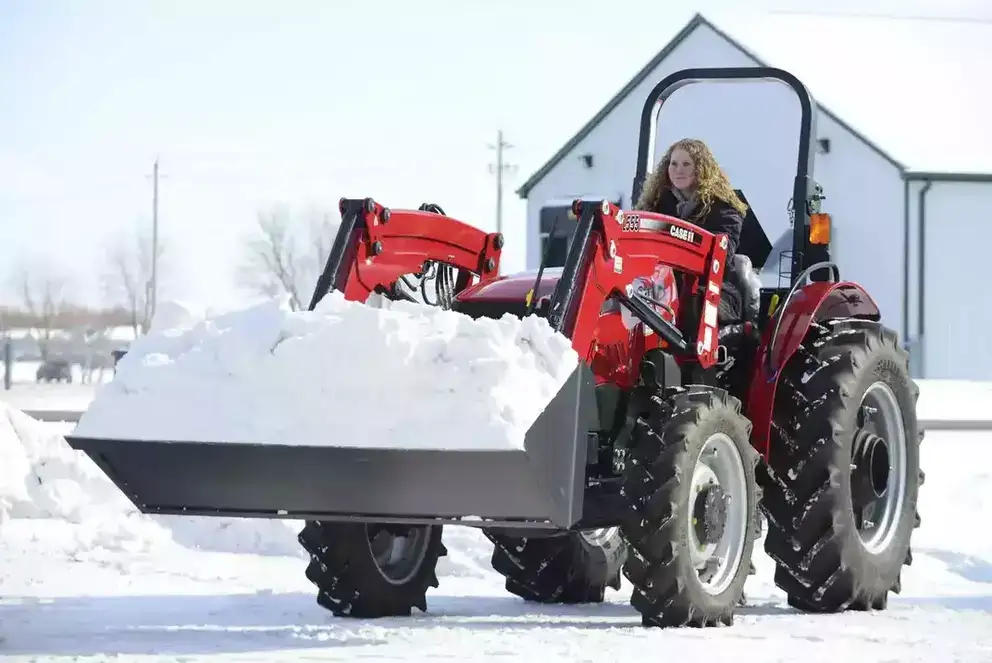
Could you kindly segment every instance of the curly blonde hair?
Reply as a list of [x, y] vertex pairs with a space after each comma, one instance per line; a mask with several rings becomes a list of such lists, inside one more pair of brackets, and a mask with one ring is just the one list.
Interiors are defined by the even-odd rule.
[[743, 216], [749, 208], [736, 194], [726, 175], [705, 143], [697, 139], [684, 138], [673, 143], [645, 182], [635, 209], [647, 211], [657, 211], [664, 191], [673, 187], [668, 172], [673, 151], [680, 148], [687, 152], [693, 159], [697, 184], [697, 196], [702, 205], [697, 218], [704, 216], [710, 211], [714, 202], [720, 200], [732, 206]]

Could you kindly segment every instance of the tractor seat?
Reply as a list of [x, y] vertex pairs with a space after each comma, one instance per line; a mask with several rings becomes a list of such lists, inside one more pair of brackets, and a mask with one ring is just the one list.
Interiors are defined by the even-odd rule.
[[737, 325], [747, 322], [755, 323], [758, 318], [760, 307], [761, 282], [757, 272], [753, 268], [751, 261], [746, 255], [735, 254], [733, 262], [733, 269], [730, 276], [733, 280], [741, 297], [741, 306], [742, 310], [740, 317], [734, 316], [728, 316], [721, 312], [718, 323], [721, 327]]
[[750, 342], [755, 342], [759, 333], [757, 326], [760, 308], [761, 280], [748, 255], [735, 254], [733, 271], [742, 301], [742, 319], [719, 319], [719, 351], [718, 366], [723, 370], [729, 370], [735, 363], [735, 356], [742, 346]]
[[742, 300], [743, 322], [755, 323], [758, 319], [760, 308], [760, 297], [762, 284], [758, 272], [754, 269], [751, 261], [748, 256], [739, 253], [734, 256], [733, 272], [738, 278], [738, 285]]

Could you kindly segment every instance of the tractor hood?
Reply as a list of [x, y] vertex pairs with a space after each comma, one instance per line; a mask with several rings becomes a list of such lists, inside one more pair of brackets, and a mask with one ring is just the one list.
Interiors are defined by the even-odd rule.
[[[508, 313], [522, 317], [526, 310], [527, 294], [534, 286], [539, 271], [533, 270], [502, 276], [484, 283], [478, 283], [467, 288], [456, 296], [452, 309], [466, 314], [474, 318], [482, 317], [499, 318]], [[537, 293], [538, 298], [552, 295], [562, 272], [561, 268], [545, 268], [541, 276], [541, 281]]]
[[[471, 301], [504, 301], [508, 302], [525, 301], [527, 294], [534, 286], [538, 271], [532, 270], [501, 276], [496, 279], [483, 283], [476, 284], [463, 291], [456, 297], [456, 301], [464, 302]], [[538, 289], [538, 297], [552, 294], [562, 272], [561, 267], [545, 268], [542, 274], [540, 285]]]

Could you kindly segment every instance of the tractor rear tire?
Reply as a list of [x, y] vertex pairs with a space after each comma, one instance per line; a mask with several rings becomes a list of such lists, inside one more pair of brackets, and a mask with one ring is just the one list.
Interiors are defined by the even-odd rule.
[[[438, 587], [436, 568], [438, 558], [448, 554], [442, 542], [442, 526], [433, 525], [411, 526], [396, 526], [371, 523], [350, 523], [308, 521], [298, 537], [300, 543], [310, 556], [311, 560], [306, 570], [306, 576], [317, 588], [317, 603], [339, 617], [368, 618], [411, 616], [413, 606], [427, 612], [426, 593], [429, 587]], [[397, 549], [401, 549], [396, 560], [385, 559]]]
[[622, 491], [630, 503], [631, 516], [623, 528], [631, 550], [623, 572], [634, 588], [630, 603], [642, 615], [643, 625], [665, 627], [730, 625], [742, 597], [757, 533], [758, 491], [754, 469], [760, 457], [750, 443], [751, 422], [741, 414], [741, 402], [718, 387], [692, 386], [653, 390], [640, 409], [624, 461]]
[[494, 570], [505, 577], [505, 589], [529, 602], [567, 604], [598, 603], [604, 601], [606, 588], [620, 589], [620, 572], [627, 554], [627, 547], [618, 527], [586, 532], [570, 532], [558, 535], [529, 538], [486, 532], [486, 537], [495, 544], [491, 562]]
[[889, 591], [900, 592], [902, 565], [911, 563], [911, 537], [920, 520], [916, 510], [918, 491], [923, 477], [919, 467], [919, 432], [915, 408], [919, 390], [909, 374], [907, 352], [898, 345], [896, 334], [879, 323], [860, 319], [843, 319], [813, 324], [799, 349], [786, 364], [779, 379], [774, 408], [771, 445], [767, 464], [760, 473], [764, 489], [763, 506], [769, 524], [764, 549], [776, 563], [775, 584], [787, 594], [789, 605], [807, 612], [886, 609]]

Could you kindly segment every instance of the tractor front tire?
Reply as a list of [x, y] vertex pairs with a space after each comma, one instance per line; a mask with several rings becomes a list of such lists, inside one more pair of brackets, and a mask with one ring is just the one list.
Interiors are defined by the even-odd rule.
[[915, 508], [922, 475], [919, 466], [919, 433], [916, 414], [918, 388], [908, 373], [908, 354], [898, 345], [896, 334], [878, 323], [858, 318], [813, 323], [801, 346], [784, 367], [777, 386], [768, 465], [763, 468], [763, 507], [769, 524], [764, 549], [776, 563], [775, 584], [787, 593], [789, 605], [807, 612], [837, 612], [846, 609], [885, 609], [890, 591], [900, 592], [902, 566], [911, 562], [911, 535], [920, 522]]
[[638, 413], [624, 461], [622, 490], [630, 505], [631, 516], [623, 528], [631, 550], [623, 572], [634, 588], [630, 603], [641, 615], [645, 627], [716, 626], [732, 624], [735, 610], [741, 601], [757, 533], [758, 492], [754, 470], [759, 457], [750, 443], [751, 422], [741, 414], [741, 403], [721, 388], [694, 385], [653, 390]]
[[620, 572], [627, 554], [627, 546], [618, 527], [530, 538], [484, 532], [494, 546], [491, 562], [493, 569], [505, 577], [505, 589], [529, 602], [567, 604], [598, 603], [604, 601], [606, 588], [620, 589]]
[[339, 617], [368, 618], [411, 616], [413, 606], [427, 612], [426, 595], [429, 588], [438, 586], [436, 567], [438, 558], [448, 554], [442, 542], [442, 525], [401, 526], [366, 523], [308, 521], [297, 539], [311, 557], [305, 575], [317, 588], [317, 603]]

